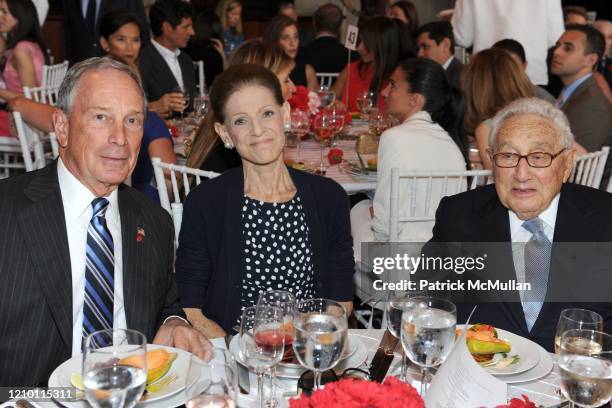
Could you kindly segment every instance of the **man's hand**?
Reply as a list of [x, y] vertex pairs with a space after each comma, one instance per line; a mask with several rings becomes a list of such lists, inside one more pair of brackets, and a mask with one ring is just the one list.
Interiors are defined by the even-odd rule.
[[169, 114], [173, 112], [182, 112], [187, 106], [184, 98], [182, 93], [174, 92], [165, 94], [159, 99], [155, 101], [149, 103], [149, 109], [156, 112], [161, 115], [165, 115]]
[[212, 345], [206, 337], [179, 318], [171, 318], [161, 326], [156, 335], [153, 343], [182, 349], [191, 352], [201, 349], [208, 349], [212, 348]]

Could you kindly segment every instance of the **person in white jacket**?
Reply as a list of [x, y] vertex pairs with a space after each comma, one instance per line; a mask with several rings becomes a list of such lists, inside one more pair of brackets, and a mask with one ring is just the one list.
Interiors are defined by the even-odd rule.
[[524, 46], [529, 64], [527, 68], [527, 73], [533, 84], [545, 86], [548, 82], [546, 59], [548, 49], [553, 46], [564, 31], [563, 16], [561, 4], [561, 0], [456, 0], [451, 21], [454, 29], [455, 42], [459, 45], [466, 48], [473, 46], [473, 54], [490, 47], [499, 40], [507, 38], [517, 40]]

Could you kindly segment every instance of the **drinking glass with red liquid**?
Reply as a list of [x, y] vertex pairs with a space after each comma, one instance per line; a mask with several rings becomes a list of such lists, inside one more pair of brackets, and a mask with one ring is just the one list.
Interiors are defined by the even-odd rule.
[[[285, 350], [282, 360], [289, 361], [293, 359], [294, 355], [292, 347], [293, 339], [293, 319], [295, 315], [297, 302], [295, 296], [290, 292], [283, 290], [270, 290], [260, 294], [258, 301], [258, 305], [268, 305], [277, 307], [283, 309], [284, 315], [282, 330], [284, 338]], [[270, 396], [266, 403], [267, 407], [277, 406], [279, 403], [276, 397], [276, 371], [275, 366], [270, 369]]]
[[320, 144], [321, 149], [320, 154], [320, 163], [319, 170], [321, 174], [325, 173], [326, 166], [324, 160], [324, 151], [325, 147], [330, 145], [331, 140], [334, 134], [333, 117], [328, 112], [324, 110], [322, 114], [315, 116], [314, 121], [314, 132], [316, 141]]

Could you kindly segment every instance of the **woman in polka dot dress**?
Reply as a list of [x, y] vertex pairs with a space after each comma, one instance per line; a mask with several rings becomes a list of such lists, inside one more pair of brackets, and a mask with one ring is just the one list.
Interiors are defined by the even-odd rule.
[[259, 293], [272, 289], [282, 289], [292, 292], [298, 300], [316, 297], [324, 297], [342, 302], [350, 312], [353, 298], [352, 277], [354, 270], [348, 199], [343, 189], [332, 180], [287, 168], [283, 162], [284, 124], [290, 120], [288, 105], [284, 102], [278, 79], [268, 70], [258, 65], [244, 64], [229, 68], [214, 82], [210, 95], [215, 130], [227, 148], [236, 148], [243, 164], [242, 168], [233, 169], [214, 179], [203, 183], [190, 193], [185, 203], [176, 264], [177, 282], [181, 303], [193, 325], [209, 337], [219, 337], [232, 330], [239, 321], [241, 310], [256, 303]]

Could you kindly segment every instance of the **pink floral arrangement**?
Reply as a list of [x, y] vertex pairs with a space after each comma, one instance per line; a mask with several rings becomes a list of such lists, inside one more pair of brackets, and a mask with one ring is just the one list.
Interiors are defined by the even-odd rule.
[[297, 86], [295, 92], [289, 102], [292, 109], [298, 109], [302, 110], [306, 112], [310, 115], [314, 115], [318, 112], [321, 105], [320, 99], [316, 93], [308, 90], [305, 86]]
[[387, 377], [383, 383], [352, 379], [343, 379], [339, 381], [326, 384], [324, 388], [314, 392], [310, 397], [303, 394], [299, 399], [290, 399], [290, 408], [327, 408], [331, 407], [354, 408], [383, 408], [392, 407], [415, 408], [425, 408], [424, 402], [415, 389], [411, 386], [400, 381], [395, 377]]

